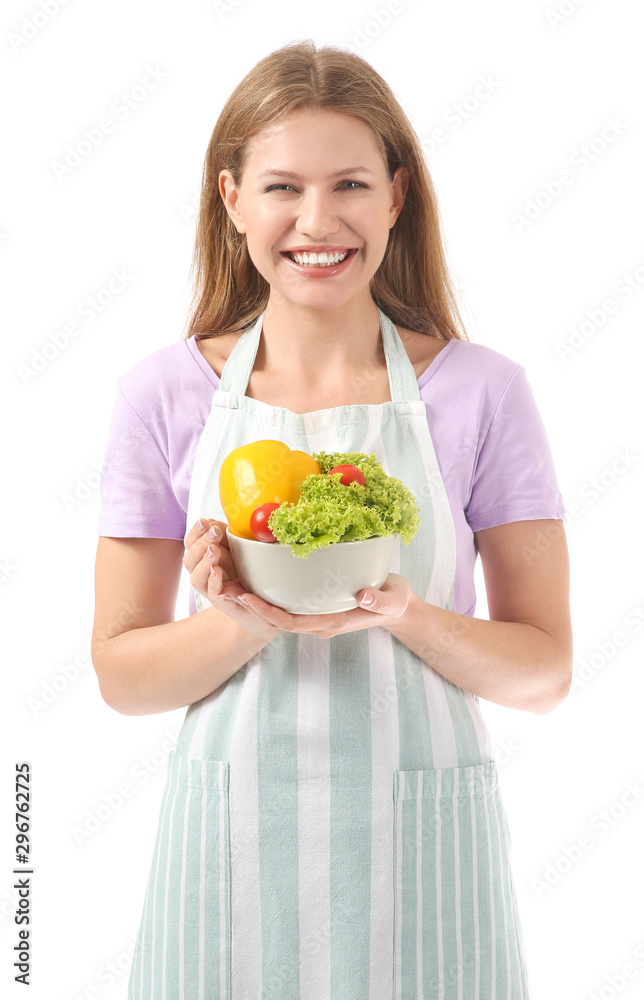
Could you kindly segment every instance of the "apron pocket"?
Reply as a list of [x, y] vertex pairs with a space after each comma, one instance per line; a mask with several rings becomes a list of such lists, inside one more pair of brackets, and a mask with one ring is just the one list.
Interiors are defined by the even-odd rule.
[[510, 864], [510, 837], [498, 783], [495, 761], [464, 767], [393, 772], [394, 813], [393, 854], [394, 908], [393, 1000], [460, 1000], [529, 1000], [523, 943]]
[[163, 995], [166, 1000], [193, 1000], [205, 996], [214, 1000], [229, 1000], [231, 992], [231, 933], [229, 811], [229, 763], [191, 758], [173, 751], [169, 756], [167, 775], [155, 845], [141, 921], [130, 976], [128, 1000], [156, 1000]]

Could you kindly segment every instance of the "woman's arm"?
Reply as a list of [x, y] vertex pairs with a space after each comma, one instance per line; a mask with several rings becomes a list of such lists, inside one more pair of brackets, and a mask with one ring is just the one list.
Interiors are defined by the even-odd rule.
[[438, 672], [458, 686], [489, 701], [512, 708], [544, 714], [557, 707], [569, 692], [572, 676], [572, 631], [569, 602], [569, 560], [563, 520], [546, 519], [513, 522], [477, 531], [475, 537], [483, 567], [490, 620], [474, 618], [427, 604], [415, 593], [401, 618], [386, 618], [381, 624]]
[[154, 714], [186, 706], [201, 699], [217, 689], [273, 638], [280, 630], [265, 626], [264, 634], [251, 635], [234, 620], [214, 606], [175, 622], [174, 616], [185, 545], [181, 540], [146, 538], [114, 538], [101, 536], [98, 540], [95, 577], [95, 614], [91, 648], [91, 655], [102, 695], [108, 705], [124, 715]]

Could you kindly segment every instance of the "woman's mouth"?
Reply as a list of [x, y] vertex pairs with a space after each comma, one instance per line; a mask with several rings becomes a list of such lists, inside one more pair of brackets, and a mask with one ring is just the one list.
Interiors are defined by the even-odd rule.
[[282, 256], [298, 273], [306, 274], [312, 277], [331, 276], [344, 271], [358, 251], [356, 247], [340, 252], [325, 252], [315, 253], [283, 251]]

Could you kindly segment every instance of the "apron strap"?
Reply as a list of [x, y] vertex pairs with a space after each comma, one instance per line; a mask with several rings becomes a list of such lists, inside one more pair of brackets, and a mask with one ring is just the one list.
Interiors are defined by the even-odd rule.
[[[391, 402], [417, 400], [421, 398], [414, 369], [394, 324], [377, 306], [389, 379]], [[245, 330], [236, 343], [225, 364], [221, 376], [219, 390], [242, 396], [245, 395], [257, 353], [265, 310], [261, 312], [253, 325]]]

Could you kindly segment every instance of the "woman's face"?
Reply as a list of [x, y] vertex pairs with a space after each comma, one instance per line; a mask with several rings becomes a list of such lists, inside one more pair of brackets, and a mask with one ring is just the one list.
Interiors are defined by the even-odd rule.
[[[271, 299], [278, 293], [294, 303], [306, 307], [334, 308], [369, 292], [369, 283], [383, 259], [389, 234], [401, 210], [408, 182], [406, 167], [399, 167], [392, 182], [388, 176], [385, 162], [367, 125], [351, 116], [328, 110], [305, 111], [299, 110], [250, 140], [241, 186], [236, 189], [229, 170], [220, 171], [219, 188], [230, 216], [239, 232], [246, 234], [248, 250], [254, 265], [271, 286]], [[296, 264], [285, 251], [321, 251], [350, 251], [343, 264], [326, 267]]]

